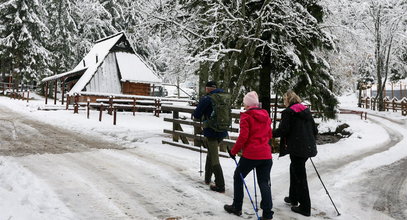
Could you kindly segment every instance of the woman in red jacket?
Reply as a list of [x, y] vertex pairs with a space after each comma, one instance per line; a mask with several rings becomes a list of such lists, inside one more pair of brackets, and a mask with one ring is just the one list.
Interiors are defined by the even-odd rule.
[[272, 219], [274, 213], [272, 210], [273, 205], [272, 202], [270, 177], [270, 173], [272, 165], [272, 155], [269, 141], [272, 137], [271, 120], [267, 111], [263, 109], [259, 108], [258, 94], [253, 91], [245, 95], [243, 101], [246, 111], [241, 113], [240, 122], [240, 133], [235, 145], [230, 152], [231, 157], [234, 158], [237, 153], [242, 151], [242, 157], [241, 157], [234, 173], [234, 197], [232, 205], [225, 205], [224, 208], [227, 212], [240, 216], [242, 212], [243, 198], [243, 182], [242, 177], [245, 178], [255, 167], [262, 200], [260, 206], [263, 210], [263, 215], [262, 219]]

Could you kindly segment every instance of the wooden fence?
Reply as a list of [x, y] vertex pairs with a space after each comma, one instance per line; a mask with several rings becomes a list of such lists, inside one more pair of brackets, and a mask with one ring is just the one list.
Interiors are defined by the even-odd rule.
[[[66, 104], [66, 111], [72, 103], [73, 109], [73, 113], [78, 115], [80, 107], [86, 107], [87, 117], [88, 119], [91, 110], [95, 110], [99, 111], [99, 121], [102, 121], [102, 115], [105, 110], [109, 115], [113, 115], [113, 125], [117, 125], [117, 111], [131, 111], [135, 116], [135, 112], [143, 111], [148, 112], [153, 112], [154, 115], [158, 117], [162, 111], [161, 105], [164, 104], [170, 105], [176, 102], [193, 102], [193, 100], [183, 99], [178, 99], [161, 97], [157, 97], [134, 95], [107, 95], [96, 93], [83, 93], [79, 94], [75, 94], [75, 96], [71, 97], [68, 96]], [[87, 102], [83, 102], [83, 101], [85, 96]], [[95, 102], [91, 102], [92, 99]]]
[[[163, 111], [172, 112], [172, 118], [164, 118], [164, 121], [171, 122], [172, 124], [172, 130], [164, 129], [163, 132], [171, 135], [172, 141], [163, 140], [162, 143], [197, 151], [207, 152], [207, 148], [201, 148], [204, 144], [205, 138], [202, 134], [203, 127], [202, 122], [191, 119], [191, 115], [196, 108], [193, 106], [178, 106], [162, 105], [161, 107]], [[232, 110], [232, 125], [229, 129], [229, 137], [225, 138], [221, 143], [219, 156], [224, 157], [228, 157], [228, 154], [223, 152], [226, 152], [226, 148], [233, 146], [238, 135], [238, 131], [240, 115], [240, 110]], [[182, 143], [179, 142], [180, 139]]]
[[0, 82], [0, 91], [2, 95], [8, 96], [12, 99], [17, 99], [26, 100], [28, 103], [30, 99], [30, 91], [34, 90], [33, 89], [33, 86], [26, 85], [22, 84], [16, 85], [13, 83], [8, 83]]
[[[396, 98], [395, 97], [391, 99], [389, 97], [385, 97], [384, 100], [384, 107], [386, 111], [392, 110], [394, 112], [400, 111], [403, 116], [407, 116], [407, 98], [405, 97], [404, 97], [400, 100], [399, 100]], [[363, 97], [365, 98], [361, 98], [361, 107], [363, 108], [370, 109], [374, 109], [376, 106], [377, 108], [377, 101], [373, 98], [367, 97]]]

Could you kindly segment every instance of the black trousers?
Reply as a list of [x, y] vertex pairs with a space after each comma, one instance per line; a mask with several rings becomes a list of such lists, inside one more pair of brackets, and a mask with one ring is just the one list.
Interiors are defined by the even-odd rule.
[[299, 156], [290, 155], [291, 162], [290, 167], [290, 178], [289, 197], [291, 201], [296, 201], [300, 203], [300, 209], [309, 212], [311, 211], [311, 203], [309, 193], [305, 164], [308, 158], [298, 157]]
[[262, 160], [252, 160], [241, 157], [239, 161], [238, 165], [234, 173], [234, 196], [233, 205], [237, 210], [242, 210], [243, 200], [244, 195], [243, 182], [242, 177], [244, 178], [256, 167], [256, 172], [258, 183], [260, 189], [261, 197], [260, 208], [263, 209], [263, 218], [268, 219], [272, 219], [274, 212], [272, 211], [273, 205], [272, 200], [271, 189], [270, 174], [273, 162], [272, 159]]

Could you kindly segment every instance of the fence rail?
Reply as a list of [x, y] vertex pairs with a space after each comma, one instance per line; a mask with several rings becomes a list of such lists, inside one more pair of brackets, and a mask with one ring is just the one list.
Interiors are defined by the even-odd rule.
[[[391, 99], [389, 97], [385, 97], [383, 101], [384, 101], [384, 107], [386, 111], [393, 110], [391, 111], [396, 112], [401, 111], [401, 113], [403, 116], [407, 116], [407, 98], [405, 97], [399, 100], [396, 98], [395, 97]], [[375, 109], [377, 105], [377, 101], [375, 98], [367, 97], [363, 97], [365, 98], [361, 98], [361, 106], [362, 108], [371, 109]]]
[[[164, 118], [164, 122], [165, 121], [172, 123], [172, 129], [164, 129], [163, 132], [171, 135], [173, 141], [167, 140], [163, 140], [162, 143], [197, 151], [207, 152], [206, 148], [199, 148], [204, 145], [205, 137], [202, 135], [203, 125], [201, 121], [197, 121], [190, 118], [185, 117], [185, 114], [189, 115], [192, 114], [195, 109], [195, 106], [180, 106], [162, 105], [161, 107], [163, 111], [172, 112], [172, 118]], [[232, 125], [229, 129], [229, 136], [222, 141], [220, 145], [220, 151], [219, 155], [223, 157], [228, 157], [228, 153], [224, 153], [229, 145], [229, 148], [235, 144], [235, 140], [238, 134], [238, 122], [240, 118], [240, 110], [232, 110]], [[181, 114], [184, 114], [182, 117]]]

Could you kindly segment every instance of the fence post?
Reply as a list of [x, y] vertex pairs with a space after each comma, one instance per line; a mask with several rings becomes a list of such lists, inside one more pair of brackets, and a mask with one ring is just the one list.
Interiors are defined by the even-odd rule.
[[136, 98], [133, 98], [133, 105], [132, 109], [133, 113], [133, 116], [135, 116], [136, 108]]
[[108, 114], [111, 115], [112, 115], [113, 105], [113, 97], [111, 96], [109, 97], [109, 101]]
[[28, 89], [27, 94], [27, 104], [29, 102], [29, 98], [30, 92]]
[[65, 78], [62, 78], [61, 81], [62, 86], [61, 84], [61, 91], [62, 89], [61, 94], [61, 100], [62, 98], [61, 104], [64, 105], [64, 101], [65, 91]]
[[69, 107], [70, 97], [71, 96], [67, 95], [66, 105], [66, 109], [67, 111]]
[[100, 105], [99, 112], [100, 110], [99, 115], [99, 121], [103, 120], [102, 119], [102, 115], [103, 109], [104, 104], [102, 102]]
[[45, 87], [45, 103], [47, 106], [48, 98], [48, 89], [49, 83], [47, 80]]
[[113, 125], [116, 125], [117, 115], [117, 109], [118, 108], [114, 107], [113, 112]]
[[89, 119], [90, 111], [90, 100], [91, 99], [87, 98], [87, 119]]
[[78, 101], [79, 103], [79, 96], [77, 93], [74, 98], [74, 115], [75, 113], [78, 114], [78, 110], [79, 106]]
[[57, 97], [57, 80], [55, 80], [54, 87], [54, 105], [56, 105]]
[[[179, 112], [177, 110], [173, 110], [173, 119], [178, 119], [179, 117]], [[173, 122], [173, 131], [178, 130], [179, 125], [177, 124], [179, 123]], [[174, 133], [173, 136], [173, 140], [174, 142], [178, 142], [179, 138], [179, 136]]]
[[407, 99], [403, 99], [402, 104], [401, 102], [402, 106], [402, 114], [403, 116], [407, 116]]
[[194, 125], [194, 146], [196, 146], [200, 147], [202, 144], [200, 140], [202, 140], [202, 138], [199, 139], [195, 136], [199, 135], [203, 135], [202, 132], [201, 123], [198, 125], [200, 126]]
[[155, 99], [155, 109], [154, 116], [159, 117], [161, 106], [161, 104], [160, 99]]

